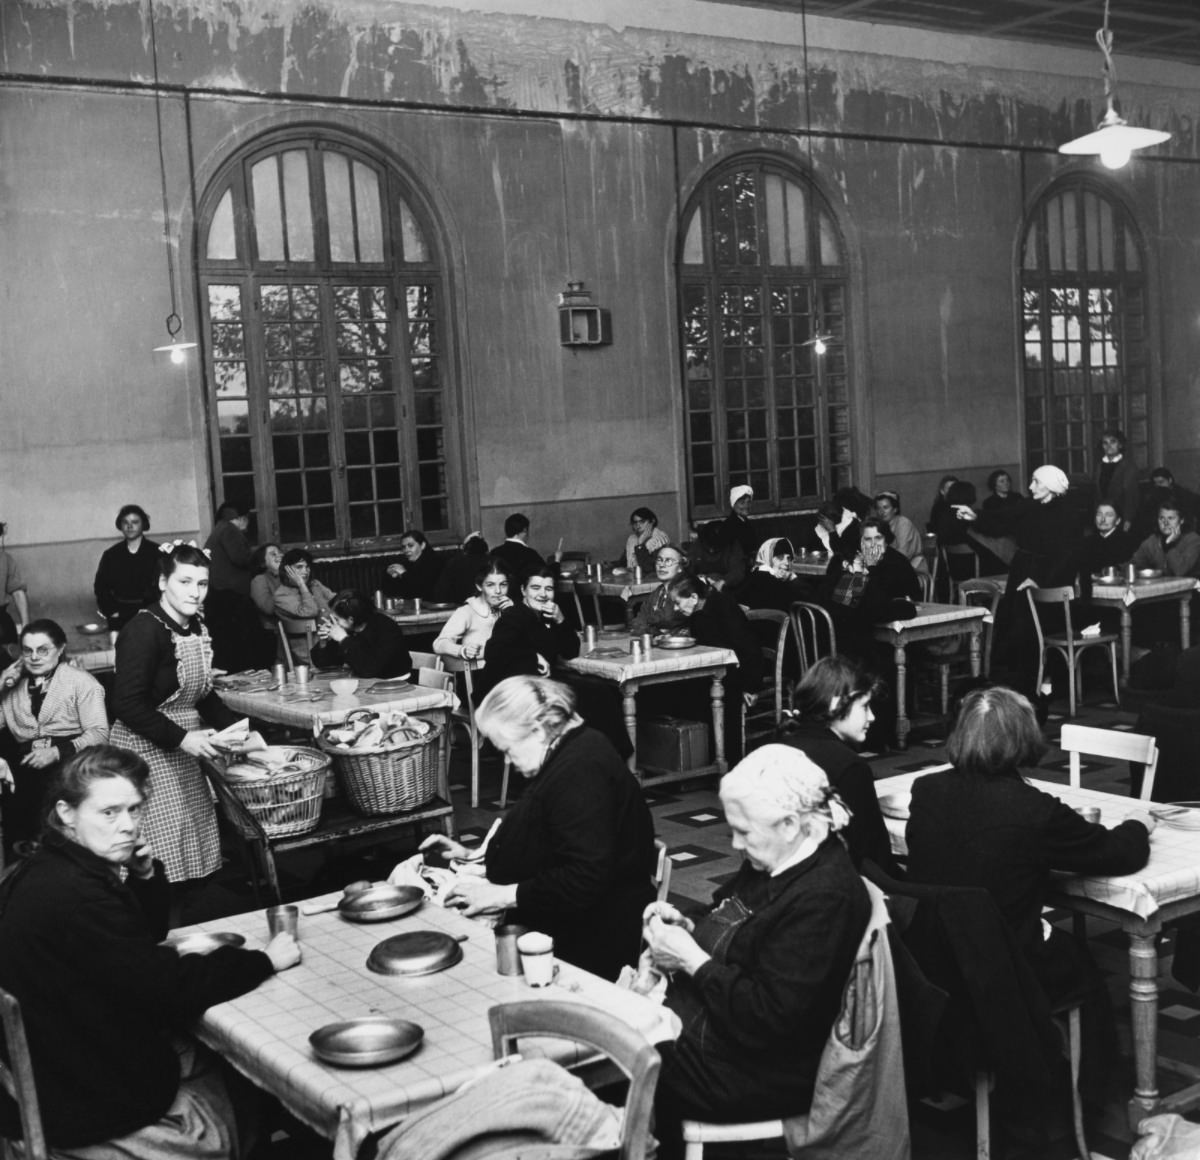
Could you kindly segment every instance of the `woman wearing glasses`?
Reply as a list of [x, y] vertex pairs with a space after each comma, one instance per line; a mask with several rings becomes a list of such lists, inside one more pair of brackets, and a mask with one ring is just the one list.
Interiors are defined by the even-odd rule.
[[12, 855], [14, 844], [35, 839], [42, 826], [42, 798], [60, 763], [80, 749], [107, 742], [109, 729], [102, 686], [89, 674], [64, 662], [67, 637], [59, 624], [44, 618], [27, 623], [19, 636], [20, 658], [0, 675], [0, 805], [6, 854]]

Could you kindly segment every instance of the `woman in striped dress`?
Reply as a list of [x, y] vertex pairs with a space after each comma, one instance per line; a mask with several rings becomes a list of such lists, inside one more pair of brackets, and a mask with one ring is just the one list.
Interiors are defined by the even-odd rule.
[[209, 563], [205, 550], [179, 542], [164, 546], [160, 562], [160, 602], [140, 611], [122, 630], [117, 643], [111, 743], [139, 754], [151, 769], [151, 792], [146, 805], [142, 832], [155, 857], [163, 861], [169, 882], [176, 884], [210, 876], [220, 865], [219, 837], [214, 806], [197, 758], [217, 756], [211, 736], [238, 719], [213, 690], [211, 676], [212, 646], [200, 614], [209, 584]]

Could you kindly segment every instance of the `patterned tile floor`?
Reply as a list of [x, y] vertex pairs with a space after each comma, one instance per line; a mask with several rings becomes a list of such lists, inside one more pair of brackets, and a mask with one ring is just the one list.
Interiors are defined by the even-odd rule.
[[[713, 780], [646, 791], [659, 836], [667, 843], [672, 861], [671, 894], [678, 899], [705, 901], [737, 868]], [[1089, 1124], [1089, 1144], [1095, 1160], [1127, 1160], [1133, 1137], [1125, 1121], [1125, 1104], [1131, 1085], [1125, 936], [1108, 924], [1096, 923], [1092, 931], [1093, 954], [1108, 977], [1118, 1019], [1122, 1056], [1113, 1085], [1119, 1086], [1099, 1122]], [[279, 859], [285, 894], [299, 899], [340, 886], [357, 877], [383, 877], [394, 862], [411, 853], [420, 837], [415, 835], [408, 841], [350, 854], [305, 851]], [[913, 1160], [966, 1160], [975, 1155], [973, 1108], [952, 1097], [939, 1104], [921, 1103], [913, 1111]], [[1159, 1051], [1161, 1056], [1200, 1069], [1200, 999], [1170, 978], [1168, 953], [1162, 955]], [[187, 907], [185, 922], [245, 909], [254, 902], [236, 863], [232, 864]], [[926, 720], [914, 731], [908, 751], [872, 755], [870, 759], [878, 779], [933, 760], [944, 760], [944, 727]], [[478, 810], [468, 808], [464, 783], [454, 792], [463, 839], [479, 840], [499, 811], [500, 762], [486, 758], [483, 764], [483, 799]], [[1083, 706], [1075, 720], [1084, 724], [1128, 729], [1137, 715], [1128, 699], [1123, 710], [1111, 701], [1093, 700]], [[1127, 767], [1093, 762], [1088, 767], [1088, 786], [1123, 794], [1130, 792]], [[1047, 780], [1067, 781], [1066, 763], [1060, 750], [1050, 749], [1039, 772]], [[452, 781], [466, 783], [469, 768], [463, 751], [457, 749], [452, 765]], [[1044, 1159], [1063, 1160], [1076, 1154], [1068, 1133]], [[1055, 742], [1063, 717], [1052, 712], [1046, 728], [1047, 740]], [[1163, 1069], [1159, 1084], [1168, 1091], [1182, 1082]], [[768, 1154], [741, 1149], [725, 1154], [741, 1158]], [[290, 1154], [286, 1139], [274, 1149], [281, 1158]], [[304, 1156], [320, 1154], [319, 1143], [310, 1142]]]

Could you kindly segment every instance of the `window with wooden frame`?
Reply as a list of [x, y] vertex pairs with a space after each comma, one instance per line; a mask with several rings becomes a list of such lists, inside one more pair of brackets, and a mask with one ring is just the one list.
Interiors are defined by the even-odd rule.
[[852, 482], [851, 404], [847, 356], [848, 275], [844, 243], [829, 205], [811, 181], [780, 158], [743, 157], [712, 173], [697, 190], [684, 212], [678, 268], [680, 295], [689, 502], [693, 518], [706, 518], [724, 510], [730, 486], [747, 482], [754, 488], [756, 512], [804, 508]]
[[387, 162], [335, 133], [310, 133], [258, 143], [229, 162], [214, 181], [199, 207], [198, 254], [214, 472], [219, 497], [256, 508], [260, 539], [342, 550], [394, 543], [408, 526], [433, 535], [458, 523], [457, 467], [446, 432], [453, 429], [445, 279], [432, 222], [415, 190]]
[[1085, 175], [1075, 175], [1055, 184], [1039, 199], [1025, 226], [1021, 264], [1025, 449], [1030, 469], [1049, 463], [1075, 475], [1093, 475], [1100, 455], [1100, 437], [1105, 428], [1121, 428], [1127, 436], [1126, 453], [1145, 468], [1149, 441], [1149, 382], [1145, 261], [1136, 226], [1125, 207], [1101, 185]]

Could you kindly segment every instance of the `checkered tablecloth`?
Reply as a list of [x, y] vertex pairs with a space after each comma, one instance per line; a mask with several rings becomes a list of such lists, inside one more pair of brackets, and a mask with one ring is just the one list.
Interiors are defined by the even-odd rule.
[[732, 650], [701, 645], [685, 649], [671, 649], [654, 648], [639, 661], [635, 662], [629, 652], [631, 638], [626, 636], [600, 638], [596, 651], [619, 649], [623, 656], [605, 656], [586, 652], [564, 663], [566, 667], [577, 672], [602, 677], [619, 683], [666, 674], [678, 674], [684, 678], [689, 671], [710, 669], [719, 666], [737, 667], [737, 656]]
[[[1200, 832], [1173, 828], [1160, 822], [1151, 836], [1151, 852], [1147, 865], [1135, 873], [1119, 876], [1056, 875], [1056, 888], [1065, 893], [1100, 902], [1146, 919], [1168, 904], [1196, 897], [1200, 892]], [[1144, 803], [1137, 799], [1109, 793], [1030, 779], [1032, 785], [1073, 807], [1094, 806], [1101, 809], [1101, 822], [1111, 828], [1132, 815], [1144, 815], [1154, 803]], [[925, 773], [946, 767], [944, 763], [930, 762], [930, 769], [893, 776], [876, 782], [877, 796], [911, 792], [912, 783]], [[905, 838], [906, 820], [884, 816], [894, 851], [899, 854], [908, 853]]]
[[[663, 1008], [569, 964], [562, 964], [554, 986], [530, 989], [522, 978], [497, 975], [493, 933], [490, 928], [428, 903], [413, 914], [384, 923], [352, 924], [335, 912], [300, 917], [299, 932], [303, 961], [238, 999], [209, 1008], [195, 1028], [199, 1038], [318, 1133], [334, 1142], [334, 1160], [353, 1160], [364, 1138], [449, 1094], [487, 1067], [493, 1058], [487, 1010], [495, 1004], [533, 998], [576, 1001], [599, 1008], [639, 1029], [651, 1043], [671, 1037]], [[426, 1034], [416, 1054], [390, 1065], [364, 1069], [331, 1067], [318, 1061], [308, 1043], [309, 1034], [327, 1024], [372, 1015], [402, 1018], [418, 1023]], [[373, 947], [387, 937], [407, 931], [432, 929], [466, 937], [463, 961], [445, 971], [417, 979], [373, 974], [364, 965]], [[263, 910], [197, 925], [190, 930], [233, 931], [245, 935], [249, 947], [262, 947], [268, 934]], [[562, 1041], [542, 1040], [546, 1054], [568, 1064], [579, 1057], [580, 1049]]]
[[452, 694], [443, 690], [412, 686], [405, 690], [374, 693], [365, 690], [374, 682], [370, 679], [360, 679], [360, 690], [351, 696], [334, 698], [327, 679], [312, 678], [306, 694], [301, 695], [293, 683], [283, 689], [258, 693], [241, 690], [218, 690], [221, 699], [232, 710], [260, 720], [314, 730], [328, 724], [339, 722], [350, 712], [360, 708], [383, 709], [400, 709], [406, 712], [450, 708], [453, 702]]

